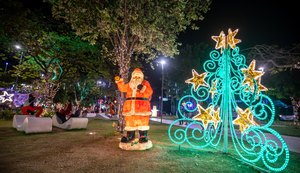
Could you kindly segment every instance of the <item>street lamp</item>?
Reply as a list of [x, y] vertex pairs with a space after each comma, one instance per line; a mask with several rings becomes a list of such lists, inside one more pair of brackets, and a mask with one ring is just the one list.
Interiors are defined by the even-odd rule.
[[6, 73], [8, 64], [8, 62], [6, 62], [5, 70], [4, 73]]
[[100, 80], [97, 81], [97, 86], [100, 87], [102, 86], [102, 81]]
[[[21, 54], [20, 57], [19, 66], [22, 62], [23, 54], [22, 47], [20, 45], [16, 44], [15, 47], [18, 51], [19, 49]], [[16, 85], [17, 87], [18, 79], [19, 76], [17, 74], [15, 85], [14, 84], [12, 88], [14, 88]]]
[[263, 72], [264, 72], [264, 68], [262, 67], [260, 67], [259, 70]]
[[16, 44], [15, 47], [16, 49], [21, 51], [20, 59], [19, 64], [23, 63], [22, 62], [23, 54], [22, 47], [20, 45]]
[[161, 60], [160, 63], [162, 67], [162, 78], [161, 93], [161, 106], [160, 107], [161, 111], [160, 109], [161, 113], [161, 125], [162, 123], [163, 109], [163, 93], [164, 79], [164, 70], [163, 72], [164, 68], [165, 61], [163, 60]]

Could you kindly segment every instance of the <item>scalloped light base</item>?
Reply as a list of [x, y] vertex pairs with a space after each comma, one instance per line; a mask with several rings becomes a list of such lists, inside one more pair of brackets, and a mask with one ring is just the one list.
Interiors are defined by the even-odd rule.
[[152, 146], [153, 146], [151, 141], [149, 139], [147, 143], [139, 143], [138, 141], [134, 140], [133, 142], [129, 143], [124, 143], [120, 142], [119, 144], [119, 148], [123, 149], [124, 150], [146, 150], [152, 148]]

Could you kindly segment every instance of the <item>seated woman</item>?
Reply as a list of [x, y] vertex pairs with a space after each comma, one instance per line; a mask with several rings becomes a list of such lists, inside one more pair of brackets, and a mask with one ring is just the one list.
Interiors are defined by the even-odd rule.
[[58, 120], [59, 122], [57, 123], [63, 124], [65, 122], [71, 117], [72, 113], [72, 104], [70, 101], [64, 105], [64, 108], [63, 106], [62, 108], [60, 103], [57, 103], [56, 110], [57, 108], [56, 113], [57, 118], [58, 116]]
[[32, 93], [28, 95], [30, 96], [29, 97], [28, 99], [24, 104], [21, 110], [23, 115], [33, 115], [37, 117], [40, 117], [43, 111], [43, 108], [39, 106], [35, 106], [34, 103], [36, 99]]

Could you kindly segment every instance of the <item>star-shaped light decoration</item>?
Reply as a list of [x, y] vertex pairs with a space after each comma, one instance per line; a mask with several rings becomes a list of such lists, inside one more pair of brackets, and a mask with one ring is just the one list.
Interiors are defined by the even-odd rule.
[[255, 83], [254, 80], [258, 80], [264, 73], [263, 71], [256, 71], [255, 68], [256, 62], [257, 61], [253, 60], [252, 61], [247, 69], [246, 68], [242, 68], [241, 70], [244, 74], [244, 79], [243, 84], [248, 84], [253, 91], [254, 87]]
[[212, 110], [213, 110], [213, 106], [211, 106], [206, 109], [205, 109], [200, 105], [198, 103], [197, 108], [198, 106], [198, 111], [199, 113], [191, 119], [193, 119], [199, 121], [203, 121], [201, 122], [203, 123], [205, 130], [210, 122], [214, 122], [214, 118], [211, 114]]
[[12, 102], [13, 101], [12, 98], [14, 95], [15, 94], [8, 94], [5, 90], [3, 94], [4, 95], [0, 95], [0, 99], [1, 103], [3, 103], [7, 101]]
[[258, 83], [258, 92], [263, 91], [268, 91], [268, 88], [267, 88], [261, 84], [261, 78], [258, 78], [257, 85]]
[[213, 98], [217, 90], [216, 88], [217, 82], [217, 80], [214, 80], [212, 84], [211, 88], [209, 92], [211, 93], [211, 97]]
[[221, 31], [219, 35], [220, 36], [212, 36], [211, 38], [215, 41], [217, 42], [215, 48], [216, 49], [220, 49], [221, 47], [221, 51], [222, 53], [222, 48], [226, 48], [226, 37], [223, 31]]
[[193, 77], [189, 79], [188, 79], [184, 82], [193, 84], [194, 91], [196, 92], [199, 87], [202, 86], [207, 86], [208, 88], [208, 84], [204, 81], [206, 80], [204, 80], [207, 74], [206, 72], [199, 75], [193, 68], [192, 71]]
[[233, 119], [233, 124], [239, 125], [239, 128], [242, 133], [243, 131], [252, 126], [258, 126], [258, 124], [254, 121], [253, 116], [253, 115], [250, 110], [249, 108], [248, 108], [244, 110], [240, 109], [242, 108], [237, 107], [237, 110], [238, 116], [234, 121]]
[[214, 117], [213, 115], [213, 121], [215, 129], [216, 129], [218, 125], [221, 120], [219, 114], [220, 116], [220, 108], [217, 109], [217, 110], [213, 112]]
[[230, 28], [228, 30], [227, 40], [227, 44], [233, 49], [237, 46], [235, 45], [241, 42], [241, 41], [240, 39], [236, 39], [234, 38], [236, 35], [238, 31], [238, 29], [237, 29], [232, 32]]

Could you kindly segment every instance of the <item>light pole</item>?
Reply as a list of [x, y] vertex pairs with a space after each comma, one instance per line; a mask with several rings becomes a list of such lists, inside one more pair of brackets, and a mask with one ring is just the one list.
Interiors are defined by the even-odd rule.
[[8, 62], [6, 62], [5, 70], [4, 73], [6, 73], [8, 64]]
[[163, 60], [160, 61], [162, 68], [162, 78], [161, 93], [161, 104], [160, 108], [161, 116], [161, 125], [162, 123], [163, 109], [163, 93], [164, 79], [164, 67], [165, 61]]
[[[19, 53], [21, 53], [20, 57], [19, 66], [22, 62], [23, 54], [22, 47], [21, 46], [17, 44], [16, 46], [15, 44], [15, 47], [16, 49], [22, 51]], [[18, 80], [18, 76], [19, 78], [18, 74], [16, 80], [14, 87], [13, 85], [13, 89], [16, 85], [17, 87]]]
[[23, 63], [22, 62], [23, 54], [22, 47], [21, 46], [17, 44], [16, 46], [15, 44], [15, 47], [16, 49], [21, 51], [20, 59], [19, 64]]

